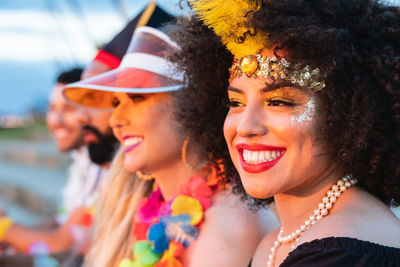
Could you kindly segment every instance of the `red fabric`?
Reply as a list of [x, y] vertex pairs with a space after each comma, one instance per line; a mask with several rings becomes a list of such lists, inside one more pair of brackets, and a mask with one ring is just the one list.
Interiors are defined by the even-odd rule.
[[93, 221], [93, 217], [92, 214], [88, 213], [84, 213], [81, 220], [81, 225], [84, 226], [88, 227], [92, 225]]
[[119, 58], [103, 50], [99, 50], [97, 54], [94, 59], [95, 60], [99, 61], [106, 65], [112, 69], [115, 69], [120, 65], [121, 61]]

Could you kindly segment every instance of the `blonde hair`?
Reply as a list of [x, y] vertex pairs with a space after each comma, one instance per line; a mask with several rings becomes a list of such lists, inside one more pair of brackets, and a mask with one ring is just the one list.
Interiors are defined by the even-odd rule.
[[91, 247], [85, 259], [85, 266], [108, 267], [118, 266], [118, 263], [124, 258], [132, 258], [132, 247], [135, 241], [132, 232], [132, 228], [137, 207], [139, 200], [150, 194], [153, 186], [153, 181], [146, 181], [139, 179], [136, 175], [125, 170], [123, 166], [125, 158], [123, 149], [120, 148], [112, 163], [107, 181], [103, 188], [101, 201], [96, 212], [94, 231]]

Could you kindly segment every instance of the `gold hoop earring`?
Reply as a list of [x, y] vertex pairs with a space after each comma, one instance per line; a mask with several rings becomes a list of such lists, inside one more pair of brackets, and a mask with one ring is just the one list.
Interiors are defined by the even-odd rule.
[[206, 166], [207, 163], [205, 162], [199, 166], [195, 166], [191, 164], [187, 161], [187, 146], [189, 142], [190, 138], [188, 136], [184, 141], [184, 142], [181, 149], [181, 158], [184, 164], [188, 167], [193, 170], [199, 170]]
[[140, 171], [136, 171], [135, 173], [138, 178], [146, 181], [149, 181], [155, 178], [154, 177], [152, 174], [146, 174]]

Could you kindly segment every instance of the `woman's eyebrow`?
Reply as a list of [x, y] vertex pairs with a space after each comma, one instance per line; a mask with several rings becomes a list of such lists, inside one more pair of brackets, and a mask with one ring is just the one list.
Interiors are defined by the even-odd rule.
[[227, 90], [230, 91], [231, 91], [242, 94], [244, 92], [239, 89], [235, 87], [229, 86]]
[[267, 92], [275, 90], [281, 88], [288, 87], [300, 89], [298, 87], [293, 85], [291, 82], [287, 81], [275, 81], [274, 83], [270, 84], [266, 84], [265, 87], [261, 88], [260, 91], [261, 94]]
[[[262, 94], [271, 91], [281, 88], [288, 87], [292, 87], [299, 88], [292, 85], [294, 84], [286, 81], [277, 81], [279, 82], [275, 82], [272, 84], [266, 84], [264, 87], [260, 88], [260, 93]], [[237, 92], [235, 93], [243, 94], [243, 91], [235, 87], [231, 86], [230, 85], [227, 89], [228, 91]]]

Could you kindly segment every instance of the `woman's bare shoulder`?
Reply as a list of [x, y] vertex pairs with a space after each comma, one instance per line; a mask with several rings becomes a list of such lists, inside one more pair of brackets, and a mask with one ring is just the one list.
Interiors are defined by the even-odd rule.
[[392, 247], [400, 248], [400, 220], [394, 215], [392, 211], [376, 198], [364, 191], [356, 188], [351, 194], [343, 195], [343, 203], [338, 206], [337, 210], [330, 215], [326, 217], [317, 224], [310, 228], [309, 233], [306, 232], [301, 239], [304, 242], [325, 237], [348, 237]]
[[206, 266], [213, 267], [236, 267], [234, 266], [242, 267], [247, 265], [252, 257], [257, 246], [261, 240], [270, 229], [265, 225], [265, 221], [274, 221], [270, 226], [277, 224], [275, 216], [271, 211], [265, 212], [255, 212], [248, 209], [247, 205], [240, 200], [237, 196], [233, 195], [228, 191], [223, 191], [216, 194], [213, 198], [213, 205], [205, 212], [205, 219], [201, 227], [200, 234], [193, 247], [190, 248], [190, 267]]
[[216, 221], [218, 226], [225, 229], [227, 235], [230, 237], [233, 231], [239, 235], [243, 234], [246, 235], [252, 232], [258, 236], [264, 237], [269, 232], [279, 226], [279, 222], [273, 210], [268, 208], [266, 209], [252, 210], [246, 203], [241, 200], [239, 196], [235, 195], [228, 191], [223, 191], [216, 195], [210, 214]]
[[257, 247], [252, 260], [252, 267], [257, 266], [265, 266], [267, 261], [267, 255], [277, 238], [280, 229], [278, 228], [277, 228], [264, 237]]

